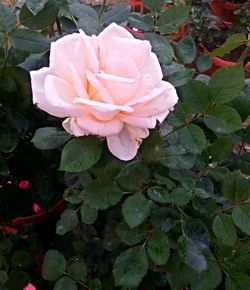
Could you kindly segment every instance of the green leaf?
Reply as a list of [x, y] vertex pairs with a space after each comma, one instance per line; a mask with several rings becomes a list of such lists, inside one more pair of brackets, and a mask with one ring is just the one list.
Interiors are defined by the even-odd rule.
[[62, 157], [60, 166], [60, 170], [64, 170], [65, 171], [78, 173], [86, 170], [95, 164], [99, 159], [101, 155], [101, 143], [97, 138], [90, 136], [87, 137], [75, 138], [68, 142], [64, 147], [62, 153]]
[[99, 278], [97, 278], [93, 279], [90, 283], [90, 290], [102, 290], [103, 288], [102, 289], [102, 284]]
[[33, 261], [32, 257], [27, 251], [21, 250], [16, 250], [16, 251], [12, 253], [11, 258], [11, 266], [14, 268], [18, 268], [22, 270], [28, 269], [32, 267], [33, 265]]
[[150, 10], [157, 12], [160, 12], [162, 7], [165, 2], [164, 0], [142, 0], [143, 5]]
[[4, 153], [9, 153], [13, 151], [15, 149], [19, 142], [19, 137], [16, 131], [12, 130], [8, 127], [1, 131], [0, 138], [0, 151]]
[[[193, 270], [183, 263], [177, 251], [174, 251], [170, 256], [168, 263], [167, 272], [166, 271], [167, 275], [168, 282], [173, 290], [177, 290], [184, 289], [188, 286], [190, 285], [190, 277], [193, 271]], [[184, 275], [180, 275], [180, 273], [185, 273]]]
[[152, 213], [151, 218], [151, 222], [153, 226], [155, 229], [160, 231], [167, 232], [173, 228], [178, 224], [180, 220], [180, 216], [178, 212], [174, 209], [166, 207], [165, 207], [158, 209]]
[[159, 232], [154, 232], [150, 237], [147, 244], [147, 251], [149, 256], [156, 265], [163, 265], [167, 263], [170, 253], [170, 247], [167, 235], [163, 233], [158, 231]]
[[117, 177], [116, 183], [123, 189], [129, 191], [133, 191], [138, 189], [142, 187], [148, 180], [150, 175], [149, 168], [143, 163], [139, 161], [133, 161], [124, 166], [124, 167]]
[[80, 281], [84, 283], [85, 283], [87, 276], [87, 269], [86, 264], [82, 261], [76, 261], [69, 265], [69, 266], [67, 270], [69, 274], [70, 277], [76, 281]]
[[30, 281], [30, 277], [29, 276], [26, 272], [19, 270], [12, 270], [9, 275], [9, 278], [5, 286], [7, 287], [2, 290], [12, 290], [21, 289], [25, 288]]
[[144, 248], [140, 246], [135, 246], [124, 251], [116, 258], [113, 271], [116, 286], [122, 286], [128, 288], [133, 288], [138, 286], [142, 279], [146, 275], [148, 268], [148, 262], [146, 253]]
[[233, 273], [228, 277], [226, 277], [225, 286], [225, 290], [249, 290], [250, 288], [250, 276], [246, 274], [242, 273]]
[[176, 87], [179, 87], [184, 85], [191, 79], [192, 79], [195, 73], [195, 69], [191, 69], [185, 68], [185, 70], [179, 71], [174, 72], [168, 76], [168, 81], [173, 85]]
[[167, 65], [172, 63], [172, 60], [174, 56], [174, 51], [169, 41], [161, 36], [157, 34], [153, 33], [145, 33], [144, 35], [146, 40], [149, 40], [151, 44], [152, 48], [152, 50], [157, 56], [160, 63], [163, 64]]
[[22, 51], [25, 51], [31, 53], [41, 53], [45, 51], [49, 48], [50, 44], [48, 39], [43, 36], [38, 32], [27, 29], [16, 29], [16, 30], [10, 33], [10, 41], [13, 47]]
[[204, 122], [207, 127], [213, 131], [217, 133], [224, 134], [230, 134], [242, 128], [242, 122], [239, 115], [235, 109], [231, 107], [224, 105], [219, 105], [207, 111], [209, 112], [204, 116]]
[[64, 289], [71, 290], [77, 290], [78, 288], [76, 284], [71, 278], [67, 277], [63, 277], [59, 279], [56, 283], [53, 289], [54, 290], [66, 290]]
[[90, 208], [99, 209], [105, 210], [106, 209], [117, 204], [120, 200], [122, 196], [122, 192], [120, 188], [114, 183], [112, 181], [106, 180], [105, 181], [101, 180], [95, 180], [87, 185], [83, 193], [84, 201]]
[[225, 176], [225, 177], [223, 181], [223, 195], [227, 198], [232, 202], [234, 202], [238, 203], [238, 202], [246, 200], [250, 198], [250, 183], [240, 172], [236, 171], [235, 172], [231, 172]]
[[209, 233], [207, 228], [203, 221], [197, 218], [189, 218], [185, 223], [183, 227], [184, 231], [186, 236], [192, 240], [200, 249], [205, 249], [209, 247], [210, 243], [209, 237]]
[[8, 168], [6, 163], [4, 159], [0, 156], [0, 175], [4, 176], [8, 176]]
[[149, 203], [145, 196], [139, 193], [136, 193], [136, 194], [129, 196], [125, 201], [122, 206], [122, 213], [124, 218], [126, 222], [129, 226], [131, 228], [137, 227], [139, 225], [148, 217], [150, 208]]
[[159, 203], [168, 203], [169, 201], [169, 194], [167, 190], [164, 187], [160, 186], [153, 186], [148, 188], [147, 193], [149, 197], [150, 198], [155, 201]]
[[84, 18], [80, 18], [77, 23], [77, 27], [78, 29], [82, 29], [86, 34], [90, 36], [94, 35], [98, 35], [100, 33], [101, 29], [99, 24], [100, 23], [94, 20], [90, 17], [86, 18], [82, 17]]
[[0, 240], [0, 255], [5, 255], [9, 253], [11, 251], [13, 244], [10, 238], [4, 238]]
[[82, 3], [73, 3], [69, 5], [69, 12], [74, 16], [78, 18], [77, 26], [78, 28], [83, 30], [87, 35], [98, 35], [101, 29], [100, 28], [99, 21], [99, 17], [96, 11], [91, 7]]
[[15, 27], [17, 20], [14, 9], [15, 8], [11, 8], [4, 4], [0, 3], [0, 32], [8, 32], [12, 31]]
[[163, 142], [162, 138], [158, 130], [151, 130], [149, 137], [145, 140], [144, 141], [140, 147], [140, 152], [142, 156], [142, 159], [148, 161], [148, 162], [155, 161], [159, 160], [160, 158], [162, 146], [162, 142]]
[[250, 175], [250, 154], [243, 154], [245, 155], [241, 155], [239, 158], [239, 164], [241, 172], [245, 174]]
[[197, 154], [201, 154], [206, 145], [206, 138], [204, 133], [202, 129], [197, 125], [193, 124], [189, 124], [180, 130], [180, 136], [182, 143], [190, 153]]
[[198, 69], [200, 73], [202, 73], [209, 69], [212, 65], [213, 63], [211, 57], [208, 55], [202, 55], [198, 57], [197, 62], [197, 69]]
[[20, 20], [24, 26], [28, 27], [28, 28], [36, 30], [43, 29], [49, 26], [50, 25], [54, 24], [55, 21], [59, 11], [59, 7], [56, 1], [54, 0], [49, 0], [45, 5], [43, 9], [40, 11], [34, 16], [32, 12], [27, 8], [27, 4], [22, 6], [21, 10], [20, 11]]
[[172, 169], [176, 169], [180, 170], [181, 169], [186, 169], [184, 170], [190, 169], [194, 166], [196, 157], [195, 155], [187, 154], [174, 154], [164, 157], [161, 158], [160, 162], [165, 166]]
[[193, 194], [192, 191], [193, 190], [188, 190], [185, 188], [179, 187], [175, 187], [169, 194], [168, 201], [169, 203], [181, 206], [188, 204], [191, 199]]
[[184, 36], [178, 43], [176, 51], [177, 55], [177, 56], [182, 63], [185, 64], [189, 64], [193, 62], [195, 58], [196, 54], [196, 45], [193, 38], [190, 36]]
[[131, 13], [128, 18], [128, 22], [131, 27], [136, 28], [140, 30], [146, 31], [144, 32], [152, 31], [153, 23], [153, 19], [150, 14], [149, 14]]
[[26, 2], [25, 3], [28, 8], [32, 13], [34, 15], [35, 15], [42, 10], [43, 10], [44, 6], [48, 1], [49, 0], [26, 0]]
[[81, 208], [80, 209], [81, 219], [83, 223], [88, 224], [93, 224], [97, 218], [98, 216], [98, 211], [95, 209], [91, 208], [87, 205], [86, 204], [82, 204]]
[[229, 158], [233, 151], [234, 145], [233, 141], [229, 138], [227, 137], [223, 137], [218, 139], [212, 144], [212, 145], [210, 148], [210, 153], [213, 161], [222, 161], [227, 159], [228, 158]]
[[248, 235], [250, 235], [250, 204], [243, 204], [238, 207], [234, 208], [233, 207], [232, 216], [233, 220], [236, 226], [242, 230], [242, 231]]
[[201, 81], [193, 80], [189, 80], [186, 85], [181, 88], [180, 89], [181, 93], [183, 97], [183, 101], [190, 111], [194, 113], [204, 113], [208, 108], [211, 104], [210, 92], [208, 86], [202, 82]]
[[236, 230], [232, 220], [231, 216], [226, 214], [219, 214], [221, 215], [216, 215], [216, 216], [213, 221], [212, 227], [215, 234], [217, 238], [223, 242], [223, 244], [227, 245], [232, 246], [235, 244], [237, 237]]
[[219, 57], [223, 57], [225, 54], [230, 52], [236, 48], [244, 44], [246, 44], [247, 41], [246, 36], [244, 33], [234, 33], [227, 38], [226, 42], [221, 45], [220, 47], [215, 49], [211, 52], [208, 54], [212, 57], [218, 56]]
[[160, 19], [159, 17], [158, 25], [160, 32], [160, 33], [167, 34], [171, 34], [177, 32], [180, 27], [184, 22], [188, 20], [188, 17], [191, 7], [187, 5], [179, 5], [177, 6], [172, 6], [160, 14]]
[[180, 256], [185, 264], [189, 266], [196, 271], [200, 273], [201, 272], [206, 270], [207, 268], [207, 262], [205, 257], [199, 244], [195, 242], [191, 239], [187, 237], [183, 236], [181, 236], [178, 241], [178, 248]]
[[250, 244], [248, 243], [243, 243], [238, 241], [234, 246], [235, 247], [221, 247], [219, 251], [218, 252], [218, 257], [222, 262], [223, 260], [223, 266], [228, 272], [233, 273], [241, 272], [248, 273], [250, 269], [249, 258], [250, 260]]
[[119, 24], [125, 22], [127, 19], [130, 12], [130, 7], [127, 5], [122, 4], [118, 4], [116, 5], [115, 5], [109, 10], [103, 13], [102, 18], [103, 23], [107, 26], [111, 24], [111, 23], [115, 23]]
[[45, 128], [41, 128], [37, 129], [31, 141], [37, 149], [46, 150], [54, 149], [59, 147], [65, 144], [71, 137], [68, 133], [64, 131], [54, 127], [43, 127]]
[[[9, 279], [8, 275], [6, 271], [0, 271], [0, 286], [5, 284], [8, 280]], [[1, 290], [1, 287], [0, 289]]]
[[42, 270], [42, 274], [44, 279], [49, 281], [53, 281], [56, 280], [61, 277], [66, 270], [66, 261], [63, 255], [59, 252], [55, 250], [49, 250], [45, 255], [43, 262]]
[[128, 226], [125, 222], [119, 223], [116, 229], [116, 232], [119, 237], [123, 243], [130, 246], [138, 244], [140, 242], [147, 236], [148, 232], [146, 228], [142, 226], [131, 229]]
[[61, 215], [60, 219], [57, 223], [56, 228], [56, 233], [60, 235], [63, 235], [68, 232], [71, 231], [77, 226], [78, 222], [78, 218], [76, 213], [77, 212], [72, 209], [66, 209]]
[[194, 290], [216, 289], [218, 288], [216, 288], [220, 283], [222, 279], [222, 274], [220, 269], [216, 262], [212, 259], [207, 259], [207, 270], [203, 271], [197, 275], [197, 272], [193, 272], [193, 274], [191, 280], [191, 289]]
[[244, 71], [242, 65], [233, 65], [235, 66], [230, 66], [218, 69], [211, 77], [209, 83], [209, 87], [211, 91], [213, 101], [218, 104], [224, 104], [229, 102], [239, 96], [244, 86]]

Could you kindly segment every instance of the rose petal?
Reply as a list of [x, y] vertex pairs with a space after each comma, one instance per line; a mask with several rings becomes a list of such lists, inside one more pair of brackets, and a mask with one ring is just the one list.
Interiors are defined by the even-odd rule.
[[140, 84], [140, 80], [136, 79], [123, 78], [118, 76], [108, 75], [110, 74], [108, 74], [101, 73], [96, 75], [97, 78], [108, 91], [112, 97], [112, 100], [113, 98], [115, 104], [122, 105], [126, 104], [128, 102], [132, 99], [136, 92]]
[[74, 63], [69, 63], [68, 65], [72, 76], [72, 80], [74, 88], [79, 97], [86, 99], [89, 99], [89, 97], [88, 93], [85, 88], [87, 87], [87, 83], [86, 78], [84, 82], [83, 81], [81, 77], [79, 75], [73, 64]]
[[92, 70], [94, 72], [98, 72], [99, 68], [99, 64], [97, 56], [98, 55], [94, 52], [97, 51], [97, 39], [87, 37], [83, 37], [82, 33], [73, 33], [73, 34], [65, 36], [55, 42], [52, 42], [51, 46], [50, 57], [50, 66], [52, 71], [58, 76], [70, 83], [72, 76], [68, 67], [68, 63], [73, 63], [76, 69], [81, 76], [85, 76], [85, 70], [88, 69]]
[[140, 69], [140, 73], [143, 75], [147, 74], [149, 77], [154, 86], [157, 86], [161, 81], [163, 77], [162, 71], [157, 57], [154, 53], [150, 53], [150, 55], [149, 57], [142, 68]]
[[[86, 72], [88, 80], [91, 86], [93, 86], [96, 90], [96, 91], [103, 101], [109, 104], [114, 104], [112, 97], [108, 91], [98, 79], [92, 72], [87, 70]], [[90, 95], [90, 99], [93, 99], [93, 96]]]
[[33, 284], [29, 283], [28, 284], [23, 290], [36, 290], [35, 286]]
[[168, 87], [168, 85], [162, 84], [167, 82], [162, 82], [159, 86], [152, 89], [147, 95], [142, 95], [144, 96], [140, 97], [135, 98], [135, 97], [130, 101], [125, 104], [128, 106], [134, 106], [142, 104], [146, 104], [145, 103], [150, 101], [156, 98], [164, 92]]
[[141, 142], [141, 138], [145, 138], [149, 135], [149, 131], [146, 129], [137, 128], [132, 126], [125, 126], [124, 128], [119, 134], [107, 137], [107, 141], [108, 147], [111, 153], [115, 156], [121, 160], [127, 161], [133, 159], [136, 155]]
[[121, 114], [120, 116], [120, 120], [129, 125], [138, 127], [143, 128], [148, 128], [152, 129], [153, 128], [156, 126], [156, 118], [152, 117], [139, 117], [131, 115]]
[[89, 133], [93, 135], [97, 135], [102, 137], [106, 137], [111, 135], [118, 134], [123, 128], [123, 123], [117, 118], [110, 120], [103, 122], [105, 121], [98, 120], [89, 113], [88, 114], [86, 113], [84, 117], [78, 118], [77, 119], [79, 126], [85, 130], [89, 131]]
[[112, 51], [116, 51], [126, 55], [131, 56], [138, 67], [143, 66], [149, 56], [151, 50], [151, 46], [149, 41], [145, 40], [144, 41], [135, 39], [126, 29], [119, 26], [114, 23], [112, 23], [98, 35], [98, 39], [100, 48], [100, 59], [102, 60], [106, 58], [108, 54]]
[[77, 97], [76, 93], [72, 86], [63, 80], [55, 76], [48, 75], [45, 80], [45, 93], [47, 101], [46, 106], [41, 108], [38, 103], [39, 107], [47, 112], [52, 115], [59, 117], [67, 117], [71, 116], [74, 117], [82, 115], [83, 107], [82, 105], [73, 104], [73, 99]]
[[77, 137], [84, 136], [90, 135], [88, 134], [90, 133], [86, 130], [82, 128], [78, 125], [77, 119], [72, 117], [73, 118], [69, 118], [65, 119], [63, 123], [62, 124], [65, 130], [70, 134]]
[[33, 103], [38, 105], [38, 107], [42, 109], [48, 105], [47, 102], [45, 94], [44, 89], [45, 78], [51, 73], [50, 68], [43, 68], [37, 71], [31, 71], [30, 74], [31, 78], [31, 82], [33, 97]]
[[137, 104], [133, 106], [134, 110], [135, 110], [133, 114], [134, 115], [138, 117], [142, 117], [158, 115], [167, 111], [171, 110], [178, 100], [178, 97], [175, 89], [172, 85], [167, 83], [168, 82], [162, 82], [162, 86], [161, 87], [166, 89], [163, 92], [153, 99], [146, 102]]
[[140, 77], [140, 74], [138, 69], [135, 63], [131, 57], [127, 55], [114, 51], [111, 51], [105, 60], [102, 70], [106, 73], [112, 75], [114, 75], [126, 78], [136, 78], [136, 79]]
[[97, 119], [105, 121], [110, 120], [116, 116], [119, 112], [124, 112], [131, 113], [134, 111], [132, 107], [126, 106], [121, 106], [103, 103], [88, 100], [84, 99], [83, 99], [78, 98], [74, 99], [73, 103], [77, 103], [84, 104], [86, 107]]

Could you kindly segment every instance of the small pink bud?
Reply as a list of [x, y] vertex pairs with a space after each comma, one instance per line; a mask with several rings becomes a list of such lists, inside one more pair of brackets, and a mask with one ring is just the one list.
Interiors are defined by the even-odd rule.
[[35, 202], [33, 204], [33, 211], [36, 213], [38, 213], [42, 211], [41, 207]]
[[19, 186], [21, 189], [25, 189], [29, 187], [29, 181], [27, 180], [22, 180], [21, 182], [20, 180]]
[[35, 286], [33, 284], [29, 283], [23, 290], [36, 290]]

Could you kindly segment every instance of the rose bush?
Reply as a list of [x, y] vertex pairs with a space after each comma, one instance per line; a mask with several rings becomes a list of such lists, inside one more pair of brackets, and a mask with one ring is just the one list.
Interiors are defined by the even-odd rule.
[[157, 57], [151, 50], [150, 42], [136, 39], [125, 29], [113, 23], [97, 36], [88, 37], [83, 31], [66, 36], [51, 44], [50, 64], [49, 68], [43, 68], [38, 71], [31, 71], [31, 78], [33, 93], [33, 102], [41, 109], [55, 116], [65, 118], [63, 125], [66, 131], [75, 136], [96, 135], [106, 138], [109, 149], [113, 155], [122, 160], [130, 160], [135, 157], [141, 141], [149, 135], [149, 129], [155, 128], [157, 121], [162, 122], [176, 103], [178, 99], [175, 89], [170, 83], [161, 80], [163, 76]]

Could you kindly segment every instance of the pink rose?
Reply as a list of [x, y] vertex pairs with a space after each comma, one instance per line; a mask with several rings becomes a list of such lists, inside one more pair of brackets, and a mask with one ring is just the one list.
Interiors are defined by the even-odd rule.
[[29, 283], [23, 290], [36, 290], [35, 286], [33, 284]]
[[149, 135], [149, 130], [155, 127], [158, 120], [161, 124], [178, 100], [175, 88], [168, 82], [162, 80], [163, 75], [157, 57], [151, 50], [150, 41], [135, 39], [126, 29], [112, 23], [97, 36], [89, 37], [82, 31], [64, 37], [51, 44], [50, 67], [31, 72], [31, 79], [33, 94], [33, 102], [41, 109], [57, 117], [66, 118], [63, 123], [65, 130], [76, 137], [87, 135], [95, 135], [107, 138], [108, 147], [112, 154], [122, 160], [130, 160], [135, 157], [141, 141]]

